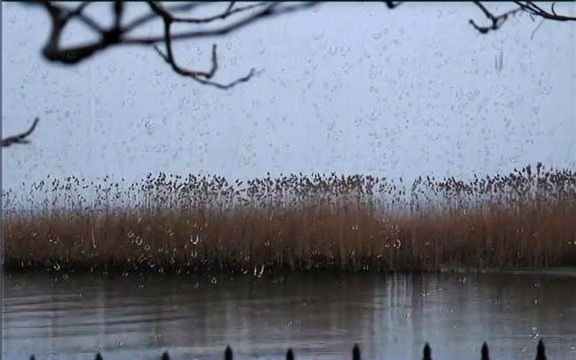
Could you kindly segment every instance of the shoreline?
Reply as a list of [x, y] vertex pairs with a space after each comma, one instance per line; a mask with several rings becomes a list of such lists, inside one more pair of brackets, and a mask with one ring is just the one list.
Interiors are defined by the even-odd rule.
[[120, 264], [108, 264], [72, 263], [55, 267], [55, 262], [47, 261], [43, 263], [38, 263], [23, 267], [14, 261], [4, 261], [4, 275], [29, 274], [95, 275], [110, 276], [163, 276], [167, 277], [194, 276], [243, 276], [259, 278], [282, 277], [293, 275], [345, 276], [362, 274], [373, 275], [417, 275], [440, 274], [497, 274], [530, 275], [564, 277], [576, 277], [576, 265], [570, 265], [543, 267], [520, 266], [516, 267], [487, 267], [483, 268], [470, 266], [441, 266], [437, 268], [419, 269], [363, 269], [353, 270], [327, 266], [316, 266], [309, 269], [291, 269], [287, 266], [281, 267], [263, 267], [247, 271], [236, 268], [214, 269], [198, 267], [186, 267], [175, 264], [171, 267], [159, 271], [156, 266], [150, 266], [135, 268], [128, 263]]
[[387, 270], [347, 271], [331, 268], [320, 268], [305, 270], [290, 271], [289, 269], [276, 269], [266, 270], [261, 273], [234, 271], [205, 271], [194, 269], [179, 269], [179, 271], [170, 271], [170, 269], [160, 272], [152, 268], [136, 270], [127, 270], [122, 266], [104, 268], [100, 267], [93, 267], [89, 268], [76, 266], [68, 267], [63, 267], [57, 270], [52, 267], [31, 267], [23, 268], [16, 266], [4, 267], [4, 278], [21, 275], [46, 275], [55, 276], [60, 275], [65, 279], [75, 276], [97, 276], [107, 278], [125, 278], [146, 277], [179, 278], [183, 277], [200, 278], [213, 278], [232, 277], [251, 278], [268, 280], [273, 279], [279, 279], [283, 280], [291, 276], [324, 276], [331, 277], [367, 275], [371, 276], [380, 275], [387, 276], [402, 275], [415, 276], [452, 274], [473, 275], [485, 274], [493, 275], [535, 276], [576, 278], [576, 265], [574, 266], [538, 267], [495, 267], [487, 268], [465, 267], [442, 267], [438, 269], [404, 270]]

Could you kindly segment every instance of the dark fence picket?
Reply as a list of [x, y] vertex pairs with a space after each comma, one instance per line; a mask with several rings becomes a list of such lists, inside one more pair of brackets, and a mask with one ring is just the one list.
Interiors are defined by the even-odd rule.
[[535, 360], [546, 360], [547, 358], [545, 354], [545, 347], [543, 341], [541, 340], [543, 339], [539, 340], [537, 347], [537, 352]]
[[[545, 353], [545, 346], [543, 341], [541, 338], [538, 343], [535, 360], [547, 360], [547, 357]], [[432, 360], [432, 352], [429, 343], [426, 343], [423, 348], [423, 360]], [[490, 360], [488, 344], [484, 342], [481, 348], [481, 360]], [[356, 342], [353, 347], [352, 352], [352, 360], [361, 360], [361, 351], [359, 346]], [[230, 346], [228, 345], [225, 350], [224, 355], [224, 360], [233, 360], [233, 352]], [[296, 360], [292, 348], [288, 348], [286, 355], [286, 360]], [[168, 351], [165, 351], [161, 356], [161, 360], [171, 360]], [[95, 356], [95, 360], [103, 360], [103, 357], [99, 351]], [[35, 354], [32, 354], [28, 360], [36, 360]]]
[[231, 347], [228, 345], [226, 348], [224, 356], [224, 360], [233, 360], [233, 353]]
[[358, 344], [355, 344], [352, 351], [352, 359], [355, 360], [361, 360], [361, 354], [360, 349]]
[[484, 342], [482, 347], [481, 350], [481, 360], [489, 360], [489, 350], [486, 342]]
[[423, 360], [432, 360], [431, 353], [431, 349], [428, 343], [426, 343], [423, 349]]

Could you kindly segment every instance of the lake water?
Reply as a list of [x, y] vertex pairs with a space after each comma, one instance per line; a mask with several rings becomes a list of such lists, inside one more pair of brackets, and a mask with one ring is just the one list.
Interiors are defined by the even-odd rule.
[[105, 359], [159, 359], [162, 352], [168, 349], [172, 359], [221, 359], [227, 343], [232, 347], [236, 359], [283, 359], [288, 348], [293, 348], [297, 359], [349, 359], [354, 342], [360, 345], [363, 359], [422, 359], [422, 346], [429, 341], [434, 359], [478, 359], [482, 342], [487, 341], [493, 359], [534, 359], [537, 339], [544, 339], [549, 360], [576, 360], [576, 276], [569, 272], [531, 272], [499, 274], [367, 275], [340, 276], [296, 275], [284, 278], [228, 277], [113, 277], [55, 274], [5, 274], [3, 318], [3, 359], [28, 359], [33, 352], [40, 359], [92, 359], [99, 350]]

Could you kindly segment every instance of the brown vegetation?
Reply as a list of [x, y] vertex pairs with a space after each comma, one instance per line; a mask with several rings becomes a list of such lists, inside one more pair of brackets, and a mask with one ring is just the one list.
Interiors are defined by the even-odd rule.
[[[13, 193], [4, 193], [4, 226], [5, 266], [8, 271], [44, 268], [65, 271], [81, 270], [156, 271], [162, 273], [179, 273], [193, 271], [248, 273], [258, 275], [269, 272], [318, 270], [351, 271], [434, 271], [454, 267], [491, 268], [526, 266], [576, 266], [576, 173], [569, 170], [545, 170], [539, 163], [535, 169], [529, 166], [505, 176], [478, 178], [466, 182], [453, 179], [418, 178], [408, 190], [402, 184], [368, 176], [296, 175], [229, 183], [222, 177], [168, 176], [161, 174], [125, 188], [106, 179], [99, 185], [71, 177], [62, 182], [50, 179], [34, 185], [28, 199], [16, 199]], [[31, 209], [23, 211], [21, 203], [35, 203]]]

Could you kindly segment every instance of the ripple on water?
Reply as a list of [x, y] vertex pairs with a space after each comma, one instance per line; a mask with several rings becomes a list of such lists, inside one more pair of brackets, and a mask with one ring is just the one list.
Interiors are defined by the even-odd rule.
[[[215, 285], [211, 278], [183, 278], [157, 277], [136, 279], [121, 277], [106, 279], [94, 276], [71, 275], [68, 280], [55, 283], [46, 275], [11, 275], [5, 280], [4, 319], [4, 359], [26, 359], [33, 352], [40, 358], [77, 359], [92, 359], [99, 350], [106, 359], [157, 359], [167, 348], [174, 359], [221, 359], [226, 344], [230, 344], [240, 359], [282, 358], [290, 346], [298, 359], [340, 359], [349, 355], [353, 344], [359, 342], [364, 357], [393, 359], [420, 358], [423, 344], [430, 341], [433, 353], [447, 360], [476, 356], [483, 341], [488, 341], [492, 357], [515, 360], [533, 356], [537, 340], [543, 338], [546, 342], [549, 358], [573, 358], [576, 337], [576, 282], [573, 277], [525, 272], [498, 274], [464, 274], [450, 274], [415, 276], [383, 276], [361, 275], [335, 277], [293, 275], [280, 282], [265, 278], [239, 277], [233, 280], [219, 277]], [[537, 329], [538, 337], [534, 338], [532, 329]]]

